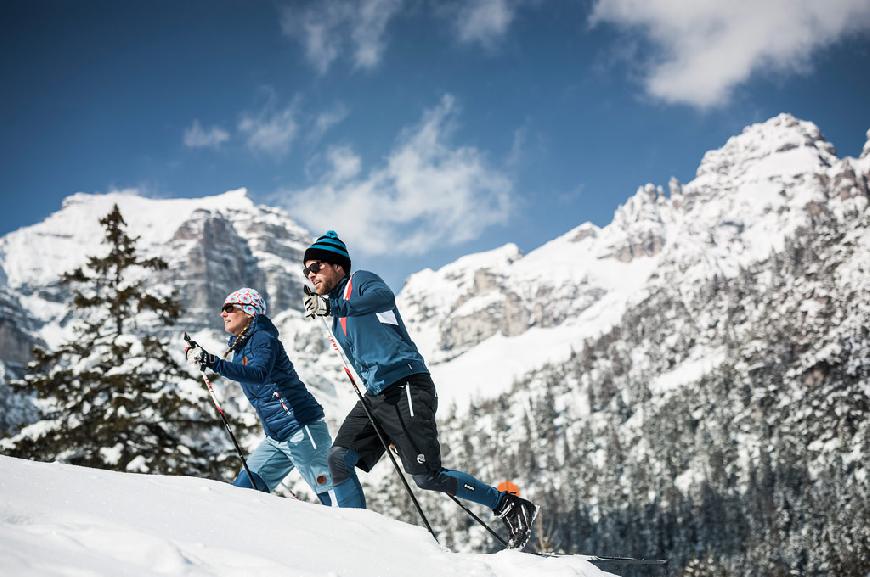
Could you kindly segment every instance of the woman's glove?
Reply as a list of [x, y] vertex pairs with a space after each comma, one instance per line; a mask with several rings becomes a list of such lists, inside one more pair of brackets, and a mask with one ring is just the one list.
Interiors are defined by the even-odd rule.
[[185, 351], [187, 361], [190, 365], [203, 371], [206, 369], [212, 369], [217, 359], [216, 356], [207, 352], [198, 345], [191, 347], [187, 347]]

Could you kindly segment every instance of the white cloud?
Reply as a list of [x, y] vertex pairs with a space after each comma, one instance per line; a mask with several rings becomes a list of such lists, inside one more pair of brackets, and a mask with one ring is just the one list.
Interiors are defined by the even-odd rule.
[[509, 215], [511, 200], [511, 182], [488, 164], [482, 153], [474, 147], [452, 146], [449, 142], [457, 114], [455, 100], [449, 95], [443, 97], [436, 107], [425, 112], [419, 124], [404, 131], [383, 165], [363, 175], [361, 158], [348, 147], [332, 148], [327, 155], [328, 168], [314, 186], [282, 195], [281, 202], [316, 232], [335, 228], [353, 248], [368, 254], [398, 253], [418, 254], [437, 246], [454, 245], [476, 238], [488, 227], [504, 223]]
[[349, 112], [346, 106], [339, 103], [332, 108], [318, 114], [314, 119], [308, 138], [312, 141], [318, 141], [333, 127], [344, 121], [347, 117]]
[[297, 135], [298, 129], [296, 103], [294, 102], [281, 109], [276, 109], [274, 102], [274, 97], [270, 97], [265, 106], [257, 112], [247, 112], [243, 114], [238, 126], [239, 131], [245, 136], [248, 147], [255, 152], [263, 152], [278, 157], [286, 155], [289, 151], [291, 144]]
[[190, 127], [185, 130], [183, 141], [185, 146], [192, 148], [217, 148], [224, 142], [230, 139], [230, 134], [218, 126], [213, 126], [208, 131], [204, 130], [199, 121], [195, 119]]
[[454, 19], [454, 24], [459, 40], [464, 43], [478, 43], [485, 47], [490, 48], [505, 35], [514, 18], [517, 2], [510, 0], [474, 0], [460, 3]]
[[746, 81], [751, 74], [766, 70], [797, 70], [806, 67], [813, 51], [837, 41], [845, 35], [870, 28], [870, 3], [866, 0], [695, 0], [688, 2], [673, 0], [596, 0], [590, 20], [592, 24], [609, 23], [629, 29], [643, 31], [657, 50], [648, 63], [645, 86], [648, 93], [665, 101], [707, 107], [724, 104], [736, 86]]
[[350, 182], [361, 174], [362, 165], [362, 161], [359, 155], [354, 152], [353, 149], [347, 146], [334, 146], [327, 149], [326, 158], [329, 172], [325, 179], [333, 186]]
[[402, 0], [334, 0], [327, 2], [315, 2], [303, 9], [296, 7], [285, 7], [282, 12], [281, 23], [283, 34], [302, 43], [307, 60], [322, 74], [326, 73], [333, 62], [348, 51], [356, 68], [372, 69], [379, 65], [385, 46], [386, 27], [401, 7]]

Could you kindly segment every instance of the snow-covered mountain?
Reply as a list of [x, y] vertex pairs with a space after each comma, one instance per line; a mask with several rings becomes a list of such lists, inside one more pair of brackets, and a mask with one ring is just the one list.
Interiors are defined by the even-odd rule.
[[310, 234], [299, 226], [283, 211], [253, 204], [244, 188], [215, 196], [196, 199], [149, 199], [131, 193], [117, 192], [103, 195], [75, 194], [65, 200], [62, 208], [42, 222], [13, 232], [0, 239], [0, 279], [11, 300], [42, 325], [36, 335], [51, 344], [58, 335], [52, 330], [64, 320], [66, 292], [57, 285], [58, 275], [84, 263], [88, 256], [106, 252], [101, 244], [103, 232], [98, 220], [118, 204], [132, 234], [140, 237], [137, 248], [144, 256], [161, 256], [171, 267], [158, 281], [172, 284], [186, 308], [185, 324], [208, 327], [208, 315], [217, 310], [228, 292], [242, 286], [257, 286], [266, 296], [273, 312], [295, 307], [303, 280], [298, 263], [304, 250], [310, 243]]
[[613, 221], [602, 229], [587, 222], [525, 255], [513, 244], [463, 258], [436, 271], [427, 269], [410, 277], [401, 294], [400, 303], [410, 331], [429, 356], [442, 400], [465, 402], [469, 396], [494, 397], [545, 364], [565, 361], [589, 338], [603, 334], [622, 318], [627, 308], [659, 290], [680, 290], [716, 278], [732, 278], [745, 268], [783, 250], [786, 242], [823, 210], [832, 210], [845, 218], [866, 219], [867, 181], [870, 170], [870, 141], [859, 159], [838, 159], [815, 125], [784, 114], [747, 128], [720, 149], [705, 154], [694, 180], [683, 185], [672, 179], [668, 194], [653, 184], [642, 186], [616, 211]]
[[546, 575], [553, 577], [602, 577], [610, 575], [580, 557], [543, 558], [510, 550], [493, 555], [452, 554], [441, 549], [425, 530], [363, 510], [341, 510], [232, 487], [224, 483], [187, 477], [148, 476], [90, 469], [68, 465], [38, 463], [0, 456], [0, 574], [21, 577], [56, 577], [72, 575], [150, 577], [158, 575], [201, 577], [272, 576], [399, 577], [439, 577], [444, 574], [493, 576]]
[[[302, 322], [300, 297], [304, 280], [301, 271], [301, 257], [313, 236], [294, 222], [284, 211], [254, 204], [243, 188], [212, 197], [193, 199], [149, 199], [125, 191], [101, 195], [79, 193], [66, 198], [61, 209], [40, 223], [13, 232], [0, 239], [0, 344], [6, 344], [0, 353], [0, 364], [9, 378], [20, 374], [34, 344], [53, 347], [70, 336], [71, 320], [68, 316], [69, 289], [59, 284], [59, 275], [85, 263], [89, 256], [104, 254], [103, 231], [99, 221], [117, 203], [132, 235], [138, 236], [137, 251], [141, 257], [159, 256], [168, 262], [169, 268], [152, 279], [159, 288], [174, 292], [184, 307], [177, 334], [170, 334], [181, 350], [181, 328], [190, 332], [213, 351], [221, 351], [225, 338], [217, 312], [228, 293], [242, 286], [257, 287], [267, 299], [270, 314], [279, 324], [290, 323], [283, 337], [291, 352], [311, 341], [314, 352], [310, 362], [320, 362], [317, 353], [326, 351], [316, 325]], [[308, 363], [304, 350], [298, 363], [309, 384], [318, 389], [324, 402], [337, 411], [348, 403], [338, 402], [332, 381]], [[0, 428], [13, 423], [21, 412], [21, 401], [15, 401], [16, 410], [0, 416]], [[322, 354], [326, 367], [337, 363], [330, 356]], [[0, 385], [0, 397], [6, 390]]]
[[[864, 577], [870, 555], [870, 490], [866, 481], [870, 443], [870, 144], [858, 159], [836, 159], [813, 125], [782, 116], [749, 128], [703, 160], [696, 179], [682, 187], [672, 182], [670, 198], [645, 186], [594, 239], [584, 228], [586, 248], [577, 258], [600, 256], [596, 263], [607, 271], [626, 263], [623, 285], [637, 290], [626, 296], [597, 279], [601, 300], [577, 314], [588, 323], [566, 336], [571, 321], [510, 336], [489, 337], [443, 365], [443, 371], [497, 343], [483, 360], [492, 372], [467, 373], [466, 386], [480, 388], [490, 375], [539, 362], [499, 392], [471, 402], [462, 418], [441, 418], [442, 447], [450, 447], [444, 462], [475, 469], [482, 478], [514, 478], [547, 513], [542, 536], [559, 551], [608, 550], [668, 557], [675, 575], [825, 574]], [[518, 296], [547, 284], [547, 277], [524, 286], [515, 250], [509, 262], [496, 253], [467, 258], [472, 267], [451, 266], [429, 276], [470, 283], [488, 269]], [[468, 315], [482, 335], [503, 330], [504, 301], [490, 297], [486, 315]], [[530, 314], [542, 300], [514, 298], [509, 314]], [[456, 301], [441, 304], [461, 311], [482, 293], [458, 290]], [[451, 353], [448, 321], [435, 334], [446, 358]], [[449, 508], [440, 508], [436, 521], [462, 531]], [[571, 246], [570, 234], [526, 256], [529, 260], [554, 245]], [[555, 312], [573, 304], [562, 300], [544, 300]], [[565, 337], [572, 343], [570, 352], [555, 348]], [[436, 502], [424, 495], [424, 506], [436, 508]], [[618, 308], [615, 321], [602, 313]]]
[[[602, 228], [586, 222], [525, 255], [513, 244], [462, 258], [436, 271], [426, 269], [410, 277], [398, 298], [411, 332], [433, 369], [443, 402], [465, 403], [472, 396], [493, 397], [545, 363], [566, 360], [586, 338], [600, 334], [618, 322], [627, 307], [663, 287], [689, 286], [717, 276], [725, 278], [783, 248], [785, 242], [822, 207], [863, 215], [870, 154], [839, 160], [816, 126], [785, 114], [752, 126], [703, 158], [695, 179], [685, 185], [672, 180], [668, 193], [651, 184], [644, 185], [617, 210], [611, 223]], [[57, 276], [101, 251], [98, 219], [117, 202], [133, 233], [141, 236], [139, 248], [143, 254], [161, 256], [171, 264], [162, 281], [173, 285], [186, 308], [182, 327], [220, 329], [213, 315], [228, 292], [243, 285], [261, 288], [289, 343], [316, 362], [325, 351], [319, 332], [296, 315], [303, 278], [298, 269], [301, 255], [313, 236], [282, 210], [255, 205], [243, 189], [212, 197], [193, 199], [149, 199], [121, 192], [104, 195], [75, 194], [43, 222], [11, 233], [0, 239], [0, 345], [0, 361], [20, 366], [34, 342], [58, 343], [65, 318], [65, 293], [57, 284]], [[219, 347], [221, 333], [200, 336]]]
[[[839, 566], [842, 574], [859, 575], [847, 564], [870, 554], [870, 532], [855, 530], [869, 500], [865, 467], [870, 409], [870, 212], [870, 140], [858, 158], [839, 158], [814, 124], [784, 114], [747, 128], [704, 157], [692, 182], [642, 186], [618, 209], [608, 226], [581, 225], [526, 254], [511, 244], [411, 276], [398, 297], [402, 313], [433, 372], [441, 400], [440, 423], [445, 465], [469, 469], [485, 480], [515, 479], [550, 512], [543, 530], [559, 547], [609, 553], [662, 555], [671, 550], [681, 563], [712, 545], [707, 557], [736, 575], [772, 555], [808, 568]], [[223, 338], [215, 313], [226, 293], [243, 285], [263, 288], [286, 347], [305, 381], [314, 387], [334, 425], [354, 399], [317, 323], [306, 322], [300, 314], [301, 253], [314, 237], [283, 211], [254, 205], [242, 190], [191, 201], [148, 199], [124, 194], [74, 195], [51, 218], [0, 238], [0, 352], [5, 378], [19, 374], [31, 342], [55, 343], [64, 335], [67, 296], [55, 276], [100, 251], [97, 220], [117, 201], [145, 256], [163, 256], [172, 267], [159, 281], [176, 290], [187, 308], [183, 326], [195, 328], [197, 339], [218, 351]], [[450, 503], [424, 493], [421, 499], [454, 548], [486, 547], [486, 538], [456, 519]], [[396, 484], [380, 483], [391, 471], [379, 467], [363, 483], [384, 488], [369, 492], [371, 507], [412, 517]], [[829, 540], [823, 549], [808, 554], [800, 535]], [[738, 529], [727, 535], [715, 528], [718, 515]], [[24, 415], [20, 401], [5, 397], [0, 405]], [[787, 539], [780, 552], [760, 546]], [[623, 531], [634, 525], [644, 526], [644, 534]], [[465, 415], [455, 420], [452, 403]]]
[[[870, 157], [867, 146], [859, 159], [838, 159], [815, 125], [784, 114], [752, 126], [703, 158], [694, 180], [683, 185], [672, 179], [668, 194], [653, 184], [644, 185], [617, 210], [611, 223], [602, 228], [586, 222], [525, 255], [513, 244], [462, 258], [436, 271], [427, 269], [411, 276], [399, 296], [400, 307], [437, 380], [443, 404], [496, 396], [546, 363], [565, 361], [587, 338], [602, 334], [619, 321], [627, 307], [663, 287], [691, 286], [714, 277], [731, 277], [747, 266], [783, 249], [784, 243], [822, 207], [863, 215]], [[289, 349], [298, 351], [302, 372], [334, 397], [333, 388], [316, 365], [336, 366], [317, 328], [299, 317], [299, 296], [304, 280], [298, 269], [301, 255], [313, 236], [282, 210], [255, 205], [243, 188], [216, 196], [194, 199], [150, 199], [123, 192], [102, 195], [76, 194], [67, 198], [62, 208], [42, 222], [0, 237], [0, 346], [0, 361], [14, 373], [22, 367], [34, 343], [57, 344], [65, 335], [67, 292], [57, 284], [58, 275], [83, 263], [89, 254], [101, 254], [99, 218], [117, 202], [145, 256], [162, 256], [171, 267], [159, 280], [173, 286], [186, 309], [181, 324], [216, 349], [224, 339], [214, 313], [227, 293], [243, 285], [262, 289]]]

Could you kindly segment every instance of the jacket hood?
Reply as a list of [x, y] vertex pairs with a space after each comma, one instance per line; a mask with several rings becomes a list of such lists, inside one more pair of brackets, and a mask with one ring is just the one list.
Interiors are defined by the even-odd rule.
[[263, 330], [272, 336], [278, 338], [278, 330], [270, 319], [264, 315], [259, 314], [255, 316], [253, 320], [254, 325], [252, 328], [252, 332], [258, 330]]

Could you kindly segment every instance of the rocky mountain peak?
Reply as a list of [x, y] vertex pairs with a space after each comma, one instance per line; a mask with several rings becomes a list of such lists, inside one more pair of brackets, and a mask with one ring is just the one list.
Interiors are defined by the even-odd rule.
[[638, 188], [635, 194], [616, 210], [611, 224], [606, 228], [607, 246], [601, 256], [617, 258], [621, 262], [629, 262], [636, 257], [645, 256], [654, 256], [660, 252], [665, 243], [665, 221], [670, 219], [671, 206], [662, 188], [651, 184], [647, 184]]
[[789, 114], [783, 113], [764, 122], [748, 126], [739, 135], [729, 138], [723, 147], [705, 154], [698, 168], [696, 180], [705, 183], [715, 180], [738, 183], [759, 173], [809, 172], [831, 166], [836, 160], [835, 148], [822, 136], [818, 127], [811, 122], [800, 120]]
[[137, 250], [141, 257], [160, 256], [169, 262], [170, 269], [154, 279], [177, 293], [187, 313], [184, 321], [193, 329], [211, 323], [226, 294], [242, 286], [257, 286], [263, 291], [271, 310], [276, 311], [298, 308], [302, 282], [301, 256], [312, 236], [283, 210], [255, 205], [245, 188], [212, 196], [193, 199], [158, 199], [145, 197], [128, 190], [99, 194], [76, 193], [65, 199], [61, 208], [42, 222], [20, 229], [0, 238], [0, 280], [8, 292], [12, 303], [21, 298], [30, 299], [28, 308], [45, 328], [37, 333], [49, 342], [61, 336], [58, 326], [67, 322], [62, 304], [69, 290], [58, 285], [59, 275], [83, 264], [89, 256], [103, 254], [102, 231], [98, 219], [117, 204], [132, 234], [138, 237]]

